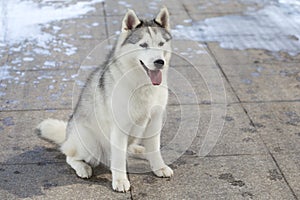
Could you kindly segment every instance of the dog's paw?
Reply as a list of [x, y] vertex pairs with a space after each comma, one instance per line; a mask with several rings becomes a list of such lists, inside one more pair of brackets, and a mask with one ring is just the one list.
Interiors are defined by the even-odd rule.
[[90, 178], [92, 175], [92, 170], [91, 166], [90, 166], [87, 164], [82, 164], [80, 167], [76, 168], [76, 174], [81, 178]]
[[125, 192], [129, 191], [130, 187], [130, 181], [129, 183], [128, 179], [116, 179], [118, 180], [113, 180], [112, 185], [113, 189], [118, 192]]
[[163, 167], [158, 170], [153, 171], [156, 176], [161, 177], [165, 177], [165, 178], [173, 176], [173, 170], [169, 167], [167, 165]]

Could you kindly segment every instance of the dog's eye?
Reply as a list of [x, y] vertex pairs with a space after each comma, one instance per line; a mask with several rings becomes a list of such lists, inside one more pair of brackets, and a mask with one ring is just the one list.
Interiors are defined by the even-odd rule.
[[147, 43], [143, 43], [139, 45], [144, 48], [148, 48], [148, 44]]
[[157, 45], [162, 46], [164, 45], [164, 42], [161, 42]]

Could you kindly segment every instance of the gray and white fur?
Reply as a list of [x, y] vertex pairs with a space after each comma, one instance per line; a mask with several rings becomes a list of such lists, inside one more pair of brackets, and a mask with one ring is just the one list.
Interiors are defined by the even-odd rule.
[[82, 178], [88, 178], [92, 176], [92, 167], [97, 166], [100, 162], [110, 166], [112, 174], [112, 186], [114, 190], [121, 192], [129, 191], [130, 187], [126, 172], [126, 159], [127, 153], [143, 156], [148, 160], [155, 175], [162, 177], [171, 177], [173, 173], [172, 169], [165, 164], [162, 158], [160, 150], [160, 137], [162, 125], [162, 119], [166, 108], [168, 96], [167, 79], [167, 72], [171, 55], [171, 40], [169, 20], [169, 14], [167, 8], [163, 7], [153, 21], [140, 20], [132, 10], [128, 10], [122, 22], [122, 30], [114, 49], [104, 66], [100, 67], [93, 72], [86, 83], [74, 112], [68, 123], [59, 120], [51, 119], [44, 120], [37, 127], [42, 137], [59, 144], [61, 150], [66, 156], [66, 162], [75, 170], [77, 175]]

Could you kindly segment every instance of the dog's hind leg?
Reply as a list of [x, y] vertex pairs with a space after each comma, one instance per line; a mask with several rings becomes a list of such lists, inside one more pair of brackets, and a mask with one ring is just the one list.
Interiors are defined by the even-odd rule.
[[92, 170], [91, 166], [86, 163], [82, 160], [79, 160], [74, 157], [67, 156], [66, 161], [76, 172], [77, 175], [82, 178], [90, 178], [92, 175]]
[[79, 133], [79, 131], [83, 132], [86, 130], [79, 125], [76, 126], [77, 130], [75, 130], [72, 126], [67, 130], [71, 132], [70, 133], [66, 141], [62, 144], [61, 149], [61, 150], [66, 156], [66, 162], [75, 170], [77, 175], [82, 178], [90, 178], [92, 175], [92, 170], [91, 166], [87, 163], [85, 161], [89, 162], [87, 160], [90, 156], [89, 152], [86, 150], [85, 146], [82, 146], [86, 143], [80, 138]]

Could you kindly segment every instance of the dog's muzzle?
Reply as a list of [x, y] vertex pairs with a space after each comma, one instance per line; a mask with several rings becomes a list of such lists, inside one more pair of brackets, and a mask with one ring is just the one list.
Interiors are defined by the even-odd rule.
[[[151, 70], [148, 68], [146, 66], [140, 59], [140, 62], [141, 64], [145, 70], [147, 74], [150, 78], [153, 85], [160, 85], [162, 81], [162, 73], [160, 69], [162, 69], [163, 65], [164, 65], [164, 61], [160, 59], [154, 62], [155, 67], [159, 69]], [[155, 63], [156, 62], [158, 63]]]

